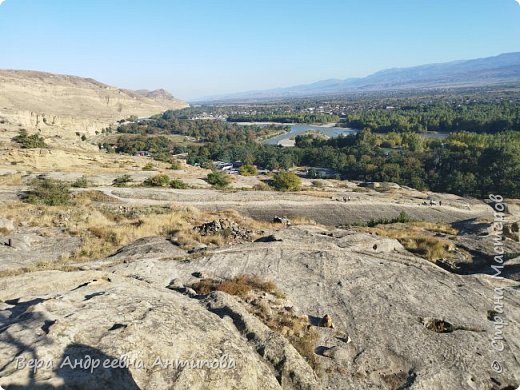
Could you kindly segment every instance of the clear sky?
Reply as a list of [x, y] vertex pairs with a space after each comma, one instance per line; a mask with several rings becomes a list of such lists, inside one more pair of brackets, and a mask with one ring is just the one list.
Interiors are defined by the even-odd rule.
[[165, 88], [180, 98], [189, 99], [223, 93], [288, 86], [325, 79], [363, 76], [382, 69], [489, 56], [520, 50], [520, 0], [188, 0], [0, 0], [0, 68], [41, 70], [90, 77], [115, 86], [127, 88]]

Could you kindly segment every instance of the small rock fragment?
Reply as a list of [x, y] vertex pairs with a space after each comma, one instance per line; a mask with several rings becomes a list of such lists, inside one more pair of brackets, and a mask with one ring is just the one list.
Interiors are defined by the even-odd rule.
[[166, 288], [167, 288], [171, 290], [177, 290], [184, 287], [183, 283], [178, 279], [172, 279]]
[[127, 326], [126, 324], [118, 323], [114, 323], [112, 327], [108, 330], [111, 331], [119, 329], [126, 328]]
[[322, 318], [322, 319], [320, 323], [320, 327], [324, 327], [333, 329], [334, 327], [331, 317], [327, 314]]
[[454, 329], [453, 325], [446, 321], [433, 318], [427, 318], [423, 320], [423, 323], [424, 327], [434, 332], [439, 333], [450, 333], [454, 331]]

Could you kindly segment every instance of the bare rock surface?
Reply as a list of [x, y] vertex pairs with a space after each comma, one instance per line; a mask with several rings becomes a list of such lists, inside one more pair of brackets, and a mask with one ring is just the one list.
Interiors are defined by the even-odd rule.
[[4, 234], [10, 233], [15, 230], [15, 226], [13, 222], [11, 220], [3, 218], [0, 218], [0, 234]]
[[58, 260], [70, 256], [80, 245], [80, 239], [70, 235], [57, 228], [21, 228], [4, 235], [0, 235], [0, 271], [12, 270], [33, 265], [39, 262], [48, 262]]
[[311, 367], [289, 342], [280, 334], [270, 329], [238, 303], [233, 297], [221, 292], [214, 292], [207, 298], [205, 302], [209, 311], [218, 315], [222, 318], [230, 318], [237, 329], [246, 337], [248, 341], [263, 358], [267, 360], [276, 371], [276, 376], [283, 388], [290, 389], [302, 389], [311, 390], [316, 388], [318, 384], [317, 378]]
[[[9, 388], [56, 388], [165, 389], [169, 388], [188, 389], [224, 388], [229, 389], [276, 389], [280, 387], [269, 367], [240, 334], [194, 300], [166, 289], [153, 286], [131, 278], [122, 278], [115, 275], [102, 276], [94, 272], [73, 273], [70, 278], [64, 279], [60, 273], [40, 274], [41, 281], [60, 279], [56, 290], [39, 289], [37, 298], [5, 300], [1, 312], [0, 359], [2, 370], [0, 384]], [[33, 374], [27, 369], [15, 369], [30, 359], [39, 359], [54, 364], [39, 369]], [[72, 366], [74, 361], [86, 362], [87, 356], [102, 363], [99, 367], [86, 369]], [[122, 368], [110, 369], [102, 367], [105, 361], [121, 363]], [[2, 287], [2, 299], [6, 296], [5, 283]]]
[[504, 252], [504, 260], [502, 264], [501, 276], [516, 280], [520, 280], [520, 267], [518, 259], [520, 255], [520, 243], [513, 238], [509, 233], [514, 229], [515, 223], [504, 223], [502, 231], [496, 231], [492, 223], [486, 221], [475, 220], [463, 221], [454, 224], [459, 230], [459, 235], [453, 238], [453, 243], [470, 255], [452, 262], [452, 271], [464, 274], [469, 274], [480, 273], [493, 275], [497, 272], [490, 266], [495, 265], [500, 265], [494, 262], [495, 250], [495, 242], [499, 243]]
[[510, 224], [507, 224], [504, 228], [504, 235], [508, 238], [512, 239], [516, 242], [520, 242], [520, 221], [517, 221]]
[[492, 218], [492, 209], [483, 202], [473, 199], [465, 199], [446, 194], [436, 195], [443, 198], [443, 206], [430, 207], [422, 204], [428, 195], [421, 193], [415, 194], [418, 198], [413, 197], [407, 192], [395, 197], [375, 192], [369, 193], [352, 193], [352, 201], [344, 203], [333, 200], [340, 192], [331, 192], [328, 199], [313, 194], [283, 193], [268, 191], [247, 191], [225, 192], [203, 189], [190, 189], [177, 191], [165, 189], [101, 187], [97, 189], [127, 205], [167, 205], [173, 203], [180, 205], [193, 206], [203, 210], [218, 211], [233, 209], [240, 213], [260, 220], [271, 221], [277, 216], [296, 217], [305, 217], [325, 225], [333, 226], [357, 223], [372, 219], [395, 218], [404, 210], [412, 219], [448, 223], [475, 218]]
[[[184, 254], [163, 239], [149, 238], [132, 244], [118, 253], [121, 261], [91, 263], [93, 269], [81, 272], [36, 272], [0, 280], [0, 385], [9, 388], [58, 388], [63, 385], [84, 389], [102, 385], [106, 388], [177, 389], [192, 388], [258, 389], [304, 389], [317, 388], [340, 389], [491, 389], [516, 388], [520, 383], [520, 296], [517, 282], [480, 275], [463, 276], [450, 273], [427, 261], [408, 254], [396, 241], [345, 230], [328, 231], [317, 227], [299, 226], [277, 231], [275, 241], [248, 243], [212, 250], [197, 256]], [[307, 316], [310, 326], [320, 333], [314, 351], [319, 364], [314, 372], [283, 335], [268, 328], [250, 313], [242, 300], [221, 292], [202, 297], [182, 290], [201, 278], [226, 279], [251, 273], [273, 282], [287, 295], [288, 309]], [[165, 359], [214, 360], [226, 355], [236, 360], [236, 368], [140, 368], [133, 366], [117, 370], [96, 369], [93, 374], [67, 368], [40, 369], [33, 375], [29, 369], [17, 370], [15, 357], [49, 359], [60, 362], [67, 356], [79, 358], [86, 354], [102, 358], [119, 358], [123, 355], [143, 362], [144, 367], [152, 365], [157, 356]], [[490, 343], [498, 330], [490, 313], [496, 301], [496, 288], [502, 289], [503, 317], [508, 325], [499, 329], [504, 351], [494, 351]], [[334, 328], [318, 327], [325, 313], [333, 320]], [[496, 360], [503, 369], [502, 373], [493, 372], [491, 365]]]
[[120, 259], [129, 262], [136, 260], [141, 260], [150, 258], [155, 259], [158, 257], [166, 255], [170, 257], [181, 257], [186, 255], [186, 251], [174, 244], [169, 240], [162, 237], [145, 237], [135, 241], [131, 244], [123, 247], [108, 258], [111, 259]]

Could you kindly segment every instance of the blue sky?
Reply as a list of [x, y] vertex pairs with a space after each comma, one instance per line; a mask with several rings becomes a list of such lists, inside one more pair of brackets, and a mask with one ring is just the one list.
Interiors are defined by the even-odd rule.
[[520, 50], [520, 0], [174, 0], [0, 0], [0, 68], [41, 70], [90, 77], [106, 83], [125, 88], [166, 88], [176, 96], [187, 99], [230, 92], [288, 86], [332, 78], [345, 78], [363, 76], [385, 68], [482, 57]]

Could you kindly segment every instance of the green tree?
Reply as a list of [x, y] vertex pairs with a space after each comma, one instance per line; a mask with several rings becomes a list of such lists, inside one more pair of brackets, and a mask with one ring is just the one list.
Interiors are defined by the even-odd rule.
[[274, 175], [271, 186], [272, 185], [276, 190], [281, 191], [296, 191], [300, 189], [301, 183], [301, 179], [295, 174], [291, 172], [279, 172]]
[[170, 178], [168, 175], [164, 174], [160, 174], [153, 176], [145, 180], [143, 184], [147, 186], [160, 187], [165, 187], [169, 185], [170, 183]]
[[231, 183], [231, 179], [228, 174], [225, 173], [220, 171], [216, 171], [212, 172], [207, 175], [207, 182], [217, 188], [223, 188], [227, 187]]
[[258, 171], [256, 167], [257, 166], [246, 164], [245, 164], [240, 167], [239, 171], [242, 176], [253, 176], [257, 175]]

